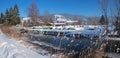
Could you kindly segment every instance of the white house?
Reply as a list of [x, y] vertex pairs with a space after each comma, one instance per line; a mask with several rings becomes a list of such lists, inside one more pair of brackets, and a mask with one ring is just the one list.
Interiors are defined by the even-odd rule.
[[32, 22], [31, 17], [23, 17], [21, 20], [22, 23], [27, 22]]

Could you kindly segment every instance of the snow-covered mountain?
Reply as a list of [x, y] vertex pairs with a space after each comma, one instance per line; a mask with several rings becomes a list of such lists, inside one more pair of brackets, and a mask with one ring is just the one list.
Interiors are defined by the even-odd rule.
[[59, 14], [55, 14], [53, 19], [57, 21], [67, 21], [69, 19], [64, 17], [66, 16], [64, 16]]
[[77, 20], [83, 21], [87, 19], [87, 18], [88, 17], [79, 15], [67, 14], [51, 14], [50, 17], [54, 19], [55, 21], [57, 17], [58, 21], [59, 19], [62, 20], [62, 19], [65, 20], [74, 20], [75, 17]]

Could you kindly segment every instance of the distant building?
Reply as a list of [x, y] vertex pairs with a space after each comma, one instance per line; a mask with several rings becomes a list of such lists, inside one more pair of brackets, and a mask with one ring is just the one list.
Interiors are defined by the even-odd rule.
[[21, 20], [22, 23], [27, 22], [32, 22], [31, 17], [23, 17]]
[[[48, 22], [48, 24], [53, 25], [64, 25], [71, 24], [69, 25], [79, 22], [77, 20], [73, 20], [65, 17], [65, 16], [57, 14], [53, 16], [55, 17], [52, 18], [53, 22], [51, 23], [52, 22]], [[47, 22], [44, 16], [42, 16], [38, 18], [37, 21], [38, 23], [39, 21], [39, 23], [44, 25], [46, 23], [47, 25]], [[31, 23], [32, 22], [31, 17], [23, 17], [21, 20], [22, 25], [24, 22], [29, 23]]]
[[65, 18], [64, 16], [57, 14], [55, 15], [54, 16], [54, 23], [52, 24], [57, 25], [63, 25], [70, 24], [78, 22], [77, 20], [73, 20], [68, 18]]

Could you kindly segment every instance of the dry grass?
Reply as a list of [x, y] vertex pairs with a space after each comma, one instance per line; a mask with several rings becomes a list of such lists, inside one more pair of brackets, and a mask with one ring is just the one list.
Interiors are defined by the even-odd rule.
[[11, 37], [17, 39], [15, 40], [20, 40], [21, 36], [21, 33], [19, 32], [18, 31], [14, 26], [2, 26], [1, 29], [3, 33]]

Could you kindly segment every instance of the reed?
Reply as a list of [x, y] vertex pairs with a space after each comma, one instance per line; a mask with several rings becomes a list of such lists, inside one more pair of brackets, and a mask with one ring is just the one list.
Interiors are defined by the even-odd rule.
[[17, 40], [21, 40], [20, 39], [22, 35], [14, 26], [2, 26], [1, 29], [3, 33]]

